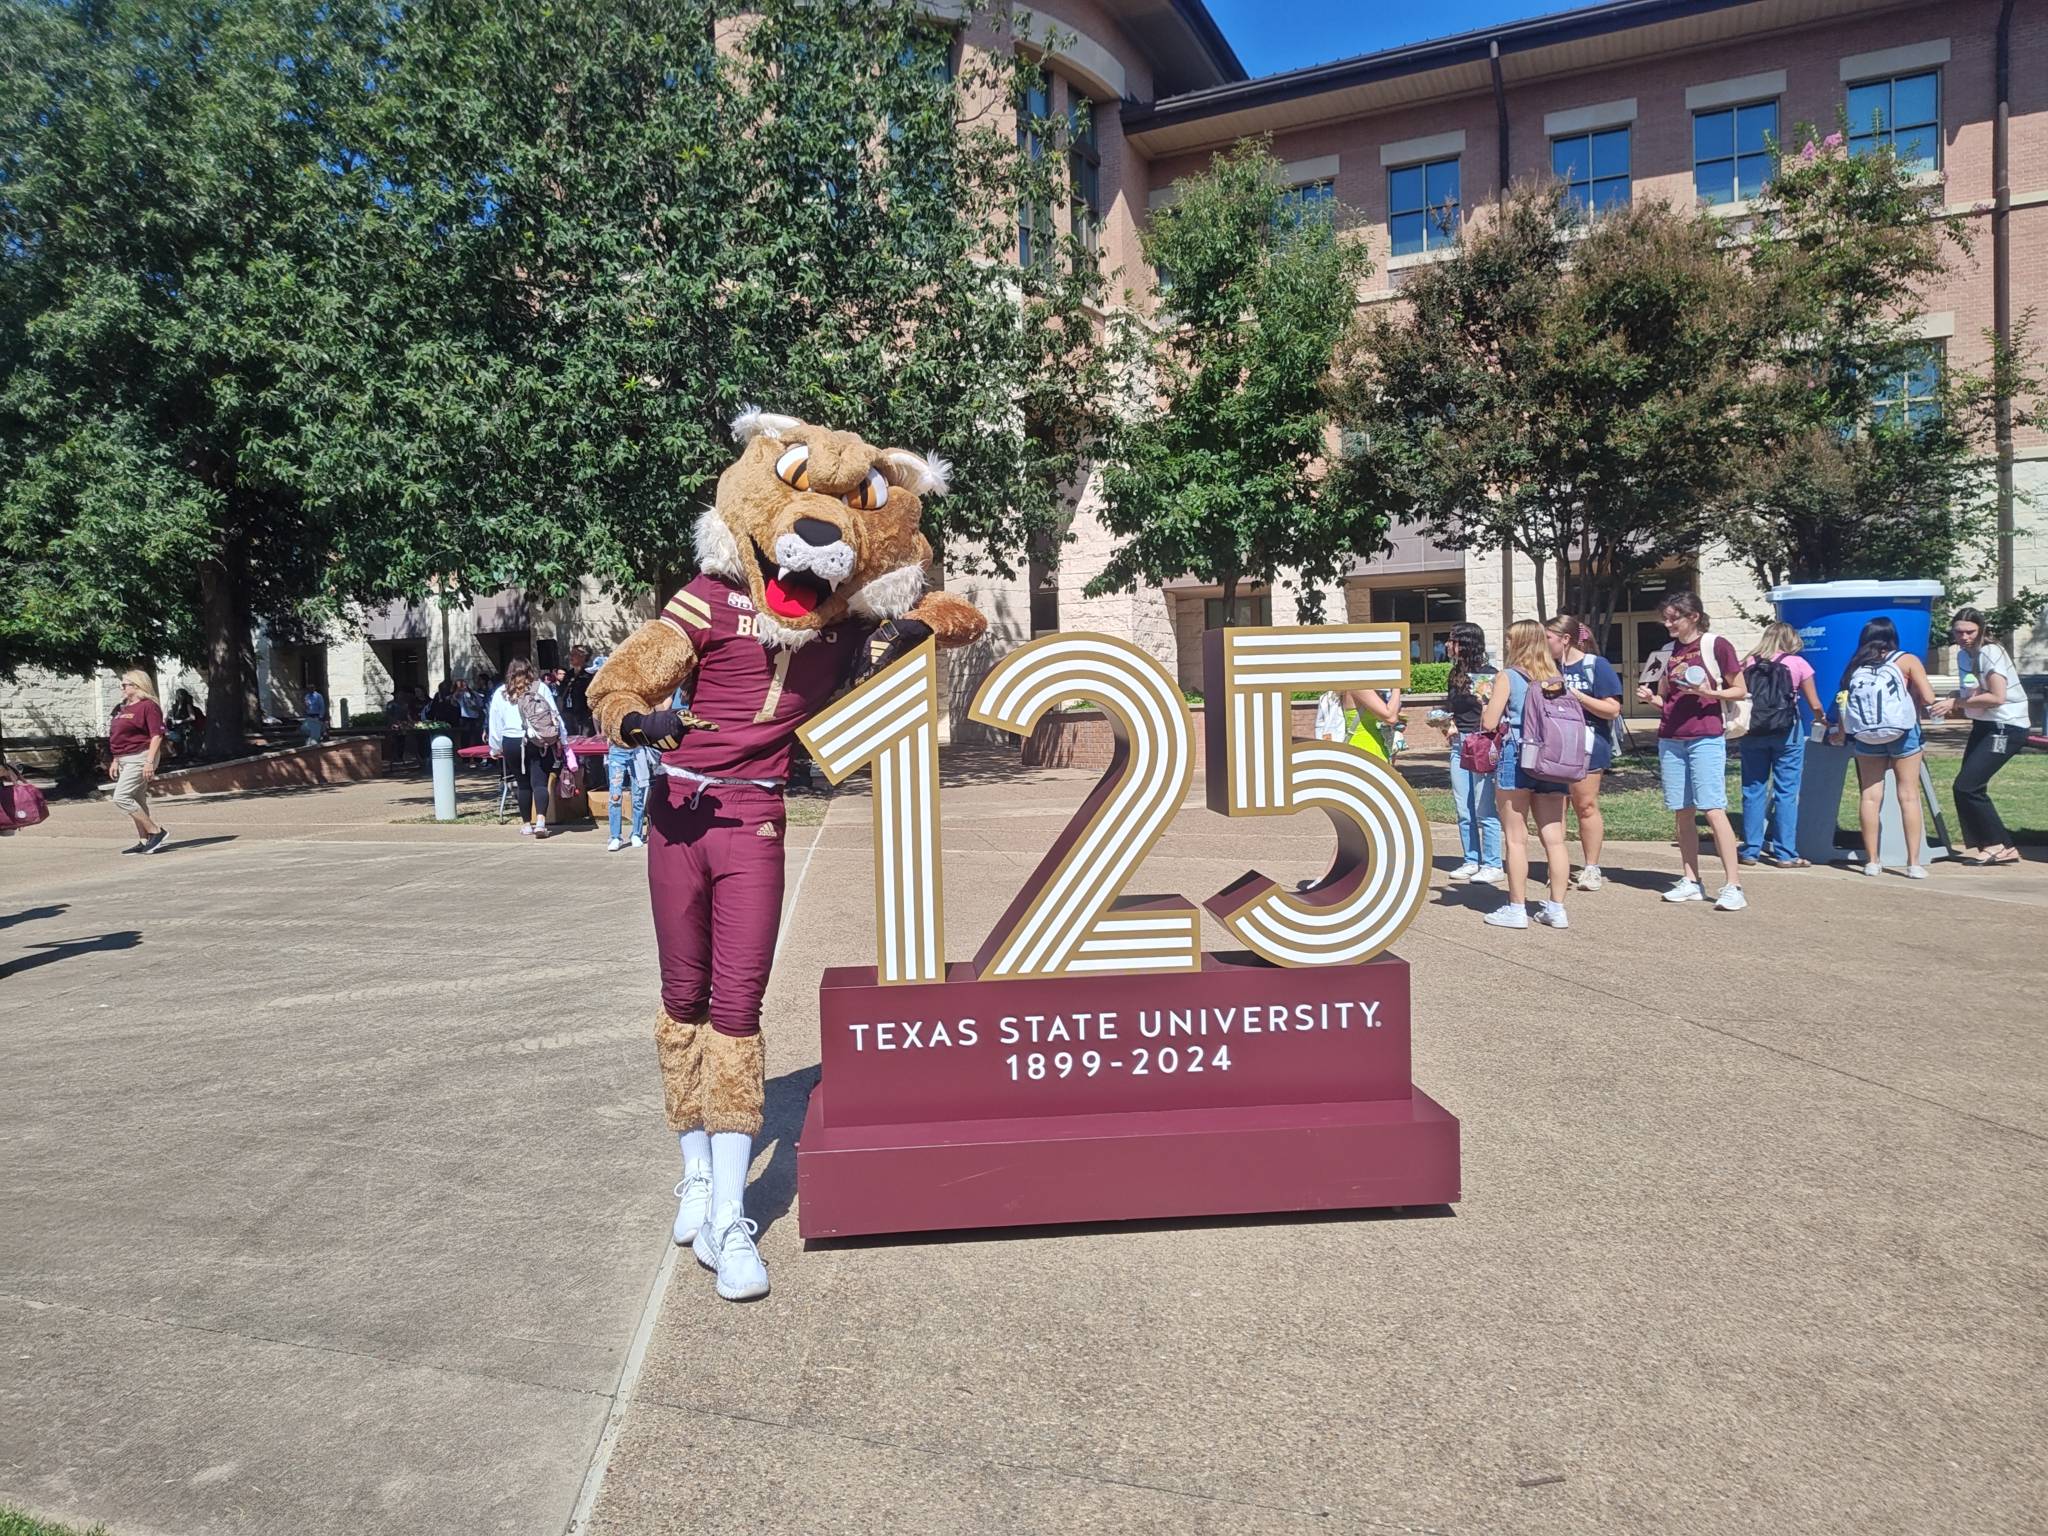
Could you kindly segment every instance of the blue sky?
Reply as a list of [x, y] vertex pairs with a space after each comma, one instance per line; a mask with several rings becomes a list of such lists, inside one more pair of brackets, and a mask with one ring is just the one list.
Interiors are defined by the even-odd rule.
[[[1577, 9], [1589, 0], [1369, 0], [1208, 0], [1208, 7], [1252, 77], [1569, 9]], [[1276, 24], [1276, 13], [1287, 20]]]

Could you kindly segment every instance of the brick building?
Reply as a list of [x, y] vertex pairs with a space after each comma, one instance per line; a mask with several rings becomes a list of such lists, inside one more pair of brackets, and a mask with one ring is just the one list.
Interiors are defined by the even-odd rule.
[[[2021, 0], [1624, 0], [1252, 80], [1199, 0], [1042, 0], [1018, 11], [1038, 35], [1057, 27], [1050, 111], [1089, 99], [1095, 128], [1091, 215], [1118, 286], [1148, 282], [1137, 239], [1144, 219], [1223, 146], [1264, 133], [1305, 197], [1328, 195], [1361, 212], [1377, 275], [1362, 303], [1396, 303], [1404, 274], [1441, 256], [1442, 240], [1420, 211], [1451, 200], [1475, 214], [1509, 181], [1560, 171], [1591, 207], [1647, 196], [1737, 219], [1769, 167], [1760, 144], [1805, 122], [1831, 127], [1846, 108], [1860, 125], [1874, 109], [1949, 213], [1967, 222], [1977, 250], [1924, 296], [1928, 345], [1961, 365], [1983, 362], [1985, 331], [2048, 300], [2048, 4]], [[524, 652], [548, 662], [578, 639], [604, 650], [640, 618], [592, 593], [547, 606], [513, 592], [448, 615], [429, 605], [392, 605], [323, 647], [261, 647], [265, 708], [288, 715], [311, 678], [356, 711], [380, 707], [397, 681], [425, 684]], [[1093, 479], [1077, 495], [1069, 544], [1010, 583], [956, 581], [994, 617], [990, 640], [953, 671], [955, 711], [995, 654], [1048, 629], [1096, 629], [1132, 639], [1195, 684], [1203, 629], [1225, 621], [1293, 623], [1296, 605], [1288, 590], [1241, 589], [1235, 614], [1224, 614], [1220, 592], [1189, 581], [1096, 599], [1084, 593], [1114, 544], [1098, 521]], [[1440, 549], [1415, 530], [1401, 530], [1391, 554], [1357, 560], [1341, 591], [1324, 594], [1327, 615], [1409, 621], [1419, 659], [1428, 659], [1450, 623], [1469, 616], [1498, 637], [1505, 616], [1535, 613], [1534, 573], [1527, 563]], [[1615, 629], [1614, 660], [1629, 667], [1663, 638], [1654, 611], [1664, 586], [1696, 585], [1725, 631], [1743, 641], [1763, 603], [1740, 568], [1711, 548], [1694, 565], [1645, 586]], [[2009, 591], [2048, 583], [2048, 436], [2022, 430], [2012, 446], [2015, 529], [2004, 584]], [[15, 737], [101, 728], [114, 695], [108, 682], [32, 677], [0, 692], [0, 723]], [[2007, 48], [2005, 196], [1995, 170], [2002, 34]], [[2022, 635], [2019, 653], [2027, 671], [2048, 671], [2048, 627]]]

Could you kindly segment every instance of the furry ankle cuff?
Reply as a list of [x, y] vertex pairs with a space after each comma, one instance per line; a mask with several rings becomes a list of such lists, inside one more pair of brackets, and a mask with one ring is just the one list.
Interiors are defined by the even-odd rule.
[[702, 1031], [703, 1077], [702, 1103], [705, 1128], [714, 1135], [725, 1132], [757, 1137], [762, 1127], [764, 1088], [764, 1053], [762, 1035], [729, 1036], [708, 1028]]
[[679, 1133], [705, 1128], [702, 1089], [704, 1037], [712, 1033], [705, 1021], [680, 1022], [659, 1010], [654, 1031], [663, 1086], [666, 1118], [671, 1129]]

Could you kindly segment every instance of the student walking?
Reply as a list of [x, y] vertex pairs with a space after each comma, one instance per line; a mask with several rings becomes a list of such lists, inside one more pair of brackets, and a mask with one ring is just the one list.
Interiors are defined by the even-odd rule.
[[1496, 682], [1482, 715], [1482, 727], [1488, 731], [1507, 723], [1496, 776], [1497, 796], [1504, 839], [1507, 900], [1483, 919], [1490, 926], [1524, 929], [1530, 925], [1525, 901], [1528, 870], [1527, 819], [1533, 810], [1547, 860], [1548, 898], [1540, 904], [1536, 921], [1559, 930], [1569, 926], [1565, 905], [1570, 865], [1563, 826], [1567, 784], [1533, 777], [1519, 763], [1525, 725], [1540, 703], [1539, 695], [1562, 697], [1566, 690], [1541, 625], [1526, 619], [1509, 625], [1505, 648], [1506, 671]]
[[1920, 779], [1923, 756], [1920, 710], [1935, 704], [1931, 683], [1920, 660], [1899, 650], [1897, 628], [1891, 619], [1877, 618], [1867, 622], [1859, 636], [1858, 647], [1843, 675], [1838, 696], [1841, 712], [1832, 739], [1839, 743], [1845, 738], [1854, 756], [1859, 782], [1859, 822], [1867, 876], [1884, 872], [1880, 857], [1881, 819], [1886, 773], [1893, 774], [1907, 852], [1906, 879], [1927, 879], [1927, 871], [1917, 860], [1924, 829]]
[[1695, 593], [1672, 592], [1661, 607], [1661, 617], [1673, 639], [1653, 658], [1637, 698], [1661, 706], [1658, 749], [1665, 804], [1674, 814], [1682, 867], [1681, 877], [1662, 897], [1672, 903], [1704, 900], [1697, 815], [1706, 815], [1725, 880], [1713, 904], [1718, 911], [1739, 911], [1748, 905], [1740, 881], [1736, 839], [1727, 812], [1724, 706], [1748, 697], [1736, 651], [1726, 638], [1711, 633], [1709, 618]]
[[1583, 649], [1592, 639], [1590, 630], [1573, 615], [1557, 615], [1545, 626], [1547, 641], [1569, 695], [1577, 701], [1587, 716], [1586, 734], [1588, 767], [1585, 776], [1569, 785], [1569, 799], [1578, 823], [1585, 863], [1573, 884], [1580, 891], [1599, 891], [1604, 883], [1601, 859], [1604, 841], [1604, 822], [1599, 801], [1601, 782], [1615, 755], [1614, 733], [1622, 708], [1623, 691], [1619, 676], [1606, 657]]
[[1962, 608], [1953, 617], [1950, 636], [1958, 651], [1959, 694], [1936, 702], [1930, 713], [1944, 719], [1958, 709], [1973, 722], [1964, 758], [1952, 790], [1964, 843], [1975, 855], [1960, 862], [1980, 867], [2020, 863], [2020, 854], [1989, 795], [1989, 781], [2025, 749], [2030, 723], [2028, 700], [2010, 654], [1987, 637], [1983, 614], [1975, 608]]
[[109, 776], [115, 783], [112, 804], [130, 816], [139, 840], [126, 854], [155, 854], [165, 845], [169, 831], [152, 818], [148, 806], [148, 787], [157, 770], [165, 744], [166, 723], [148, 673], [137, 670], [124, 673], [120, 679], [121, 700], [112, 713], [109, 730], [110, 765]]
[[1448, 686], [1450, 782], [1457, 812], [1463, 861], [1448, 877], [1454, 883], [1502, 884], [1504, 880], [1502, 827], [1496, 809], [1496, 780], [1493, 768], [1474, 766], [1489, 759], [1493, 744], [1482, 723], [1486, 702], [1495, 685], [1496, 669], [1488, 657], [1484, 632], [1476, 623], [1458, 623], [1450, 631], [1451, 669]]
[[1814, 720], [1824, 714], [1811, 665], [1800, 655], [1804, 643], [1795, 629], [1781, 621], [1767, 624], [1742, 669], [1752, 708], [1749, 730], [1739, 742], [1743, 823], [1738, 852], [1740, 866], [1753, 867], [1761, 861], [1780, 868], [1810, 867], [1796, 850], [1797, 812], [1806, 746], [1804, 723], [1798, 707], [1802, 696]]
[[505, 774], [514, 784], [522, 821], [521, 832], [541, 840], [550, 835], [545, 821], [549, 804], [549, 779], [559, 761], [566, 730], [551, 690], [536, 677], [530, 663], [522, 658], [509, 663], [505, 681], [491, 698], [488, 724], [491, 757], [503, 760]]

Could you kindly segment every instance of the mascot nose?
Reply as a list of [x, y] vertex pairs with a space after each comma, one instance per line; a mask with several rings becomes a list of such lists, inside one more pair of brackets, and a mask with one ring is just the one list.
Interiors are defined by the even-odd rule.
[[809, 545], [823, 547], [840, 542], [843, 537], [842, 531], [838, 526], [820, 519], [800, 516], [794, 523], [793, 531]]

